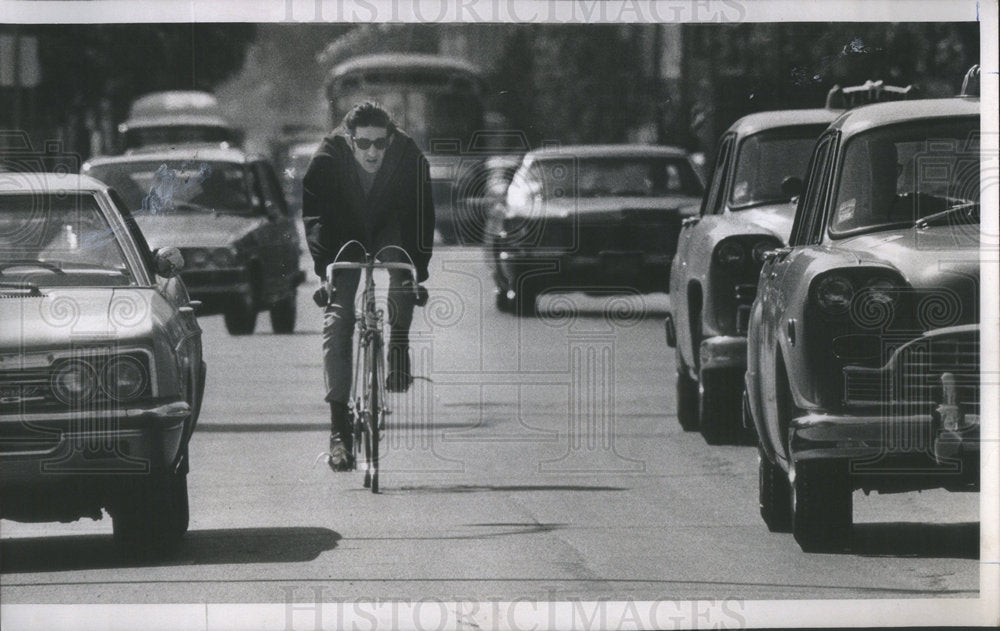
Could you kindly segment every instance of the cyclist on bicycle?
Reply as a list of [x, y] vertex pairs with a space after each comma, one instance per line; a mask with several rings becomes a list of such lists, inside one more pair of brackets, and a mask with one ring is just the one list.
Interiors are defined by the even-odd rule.
[[[404, 393], [412, 381], [409, 357], [409, 332], [416, 300], [411, 285], [427, 279], [434, 232], [434, 214], [428, 162], [414, 141], [394, 125], [388, 113], [375, 102], [363, 102], [351, 109], [338, 127], [326, 136], [311, 160], [303, 181], [303, 221], [316, 274], [323, 278], [326, 268], [346, 242], [357, 239], [371, 253], [391, 244], [402, 247], [415, 264], [418, 277], [414, 280], [409, 272], [391, 270], [388, 304], [388, 367], [386, 390]], [[361, 274], [359, 270], [337, 270], [333, 279], [331, 296], [323, 283], [313, 299], [324, 308], [323, 346], [326, 398], [331, 410], [330, 466], [337, 470], [353, 469], [353, 434], [347, 409], [352, 377], [352, 340], [355, 323], [355, 298]], [[341, 257], [354, 255], [349, 246]]]

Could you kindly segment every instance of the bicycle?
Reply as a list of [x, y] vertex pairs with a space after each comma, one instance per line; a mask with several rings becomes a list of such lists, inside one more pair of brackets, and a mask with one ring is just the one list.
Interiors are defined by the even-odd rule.
[[[361, 311], [356, 314], [356, 326], [358, 335], [354, 359], [355, 363], [348, 412], [354, 432], [353, 448], [356, 463], [363, 447], [365, 459], [364, 487], [375, 493], [379, 493], [379, 449], [380, 435], [385, 429], [385, 417], [392, 412], [385, 406], [384, 329], [385, 320], [383, 310], [376, 308], [374, 274], [376, 269], [409, 271], [413, 279], [412, 285], [415, 299], [420, 300], [420, 287], [416, 284], [417, 273], [416, 268], [408, 254], [401, 247], [392, 245], [383, 247], [374, 254], [370, 254], [359, 241], [349, 241], [341, 247], [334, 259], [326, 268], [326, 280], [328, 288], [333, 288], [333, 272], [341, 270], [362, 270], [364, 274], [364, 285], [361, 302]], [[347, 247], [353, 245], [360, 247], [364, 254], [364, 262], [338, 261]], [[411, 262], [383, 262], [378, 260], [385, 250], [400, 250]], [[332, 299], [333, 289], [329, 293]]]

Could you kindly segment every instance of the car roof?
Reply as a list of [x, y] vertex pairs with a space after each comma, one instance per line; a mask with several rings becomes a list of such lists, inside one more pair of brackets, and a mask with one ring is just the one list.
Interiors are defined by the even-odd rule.
[[344, 74], [371, 69], [412, 69], [421, 68], [451, 71], [459, 71], [479, 75], [481, 71], [477, 67], [461, 59], [438, 55], [416, 54], [383, 53], [354, 57], [343, 62], [334, 67], [329, 73], [329, 77], [338, 77]]
[[587, 145], [571, 145], [532, 150], [525, 155], [524, 162], [530, 161], [571, 157], [578, 158], [625, 157], [675, 157], [688, 158], [689, 153], [680, 147], [661, 145], [635, 144], [589, 144]]
[[111, 156], [98, 156], [89, 160], [86, 164], [91, 166], [98, 165], [165, 160], [169, 161], [182, 160], [200, 160], [218, 162], [246, 163], [260, 158], [260, 156], [248, 153], [240, 149], [229, 147], [221, 147], [217, 144], [187, 144], [183, 145], [139, 147], [124, 154]]
[[941, 99], [925, 99], [909, 101], [895, 101], [862, 106], [845, 112], [831, 124], [831, 128], [840, 130], [845, 137], [873, 128], [921, 119], [974, 116], [980, 115], [980, 102], [978, 98], [968, 97], [954, 97]]
[[736, 121], [727, 129], [727, 133], [735, 133], [741, 136], [745, 136], [773, 129], [806, 125], [828, 124], [835, 120], [844, 111], [837, 109], [813, 108], [811, 109], [781, 110], [767, 111], [750, 114], [742, 117]]
[[36, 192], [41, 189], [47, 191], [63, 191], [89, 193], [106, 191], [109, 187], [101, 181], [82, 174], [68, 173], [34, 172], [5, 172], [4, 177], [0, 179], [0, 193]]
[[189, 126], [206, 126], [232, 128], [232, 124], [224, 118], [218, 115], [206, 114], [186, 113], [182, 114], [160, 114], [153, 116], [134, 116], [126, 120], [122, 125], [125, 130], [132, 129], [154, 127]]

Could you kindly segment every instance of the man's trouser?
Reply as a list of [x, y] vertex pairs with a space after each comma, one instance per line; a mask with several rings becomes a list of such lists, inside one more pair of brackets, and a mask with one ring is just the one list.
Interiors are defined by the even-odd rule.
[[[324, 314], [323, 346], [326, 392], [326, 402], [347, 404], [350, 396], [352, 374], [353, 336], [355, 325], [355, 299], [361, 276], [361, 270], [338, 270], [334, 276], [335, 293]], [[387, 304], [389, 331], [388, 348], [389, 354], [396, 353], [408, 354], [408, 334], [412, 322], [415, 300], [411, 287], [402, 283], [413, 280], [410, 273], [402, 270], [389, 270], [390, 279]]]

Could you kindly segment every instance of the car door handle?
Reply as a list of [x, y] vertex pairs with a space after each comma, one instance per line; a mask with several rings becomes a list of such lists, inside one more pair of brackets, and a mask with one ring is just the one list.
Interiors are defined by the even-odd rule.
[[700, 216], [690, 216], [692, 217], [687, 217], [683, 219], [681, 223], [682, 227], [688, 227], [696, 225], [700, 220]]

